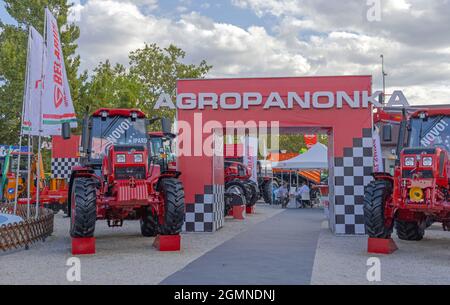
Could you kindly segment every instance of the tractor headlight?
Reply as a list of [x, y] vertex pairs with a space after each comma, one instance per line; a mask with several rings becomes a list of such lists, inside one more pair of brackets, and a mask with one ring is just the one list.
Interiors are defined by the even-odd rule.
[[422, 160], [422, 165], [425, 166], [431, 166], [433, 165], [433, 161], [432, 157], [423, 157]]
[[126, 158], [125, 154], [118, 154], [116, 157], [117, 164], [118, 163], [124, 163], [126, 162]]
[[134, 162], [137, 163], [142, 163], [143, 161], [143, 155], [141, 154], [135, 154], [134, 157]]
[[404, 160], [404, 165], [407, 166], [414, 166], [415, 162], [415, 161], [414, 157], [406, 157]]

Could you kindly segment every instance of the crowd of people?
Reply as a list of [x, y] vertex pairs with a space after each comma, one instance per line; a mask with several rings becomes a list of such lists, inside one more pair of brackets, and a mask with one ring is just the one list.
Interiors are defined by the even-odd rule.
[[281, 204], [282, 208], [286, 208], [288, 204], [291, 200], [295, 198], [295, 204], [297, 208], [313, 207], [314, 203], [313, 198], [319, 195], [312, 191], [311, 186], [307, 181], [304, 181], [300, 187], [296, 187], [289, 185], [285, 182], [282, 182], [278, 189], [274, 184], [273, 191], [273, 204]]

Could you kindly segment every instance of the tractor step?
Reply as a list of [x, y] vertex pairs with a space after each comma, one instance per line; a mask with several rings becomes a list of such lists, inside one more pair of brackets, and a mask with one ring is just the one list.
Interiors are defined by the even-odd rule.
[[157, 235], [154, 241], [153, 246], [160, 251], [180, 251], [181, 249], [181, 237], [178, 233], [178, 235]]
[[370, 238], [369, 236], [368, 241], [368, 253], [381, 254], [391, 254], [395, 252], [398, 248], [394, 241], [390, 238], [386, 239], [380, 238]]
[[87, 238], [72, 238], [72, 255], [86, 255], [95, 254], [96, 252], [96, 241], [95, 237], [91, 237]]

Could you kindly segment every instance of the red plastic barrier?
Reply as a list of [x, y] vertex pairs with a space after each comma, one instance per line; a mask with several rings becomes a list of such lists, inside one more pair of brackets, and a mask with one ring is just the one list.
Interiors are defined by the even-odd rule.
[[242, 220], [245, 219], [245, 215], [246, 207], [245, 205], [236, 205], [238, 206], [233, 206], [233, 215], [234, 219]]
[[96, 239], [93, 237], [89, 238], [72, 238], [72, 255], [86, 255], [95, 254], [96, 252]]
[[383, 254], [391, 254], [397, 250], [398, 250], [398, 248], [394, 241], [393, 242], [392, 238], [387, 239], [375, 238], [368, 238], [368, 253]]
[[249, 214], [255, 214], [255, 206], [247, 206], [246, 209], [246, 213]]
[[153, 245], [156, 248], [160, 251], [180, 251], [181, 249], [181, 236], [179, 235], [158, 235], [155, 239]]

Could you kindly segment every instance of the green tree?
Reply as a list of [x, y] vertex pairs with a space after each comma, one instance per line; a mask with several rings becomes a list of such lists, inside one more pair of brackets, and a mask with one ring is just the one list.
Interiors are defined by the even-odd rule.
[[176, 111], [167, 109], [161, 109], [155, 113], [153, 107], [159, 96], [163, 93], [170, 94], [174, 100], [176, 93], [176, 84], [178, 79], [191, 78], [201, 78], [205, 77], [212, 67], [202, 60], [199, 65], [191, 64], [186, 64], [182, 62], [186, 55], [185, 51], [173, 45], [163, 49], [154, 44], [146, 44], [144, 48], [131, 52], [130, 57], [130, 75], [138, 79], [143, 84], [143, 95], [140, 100], [140, 105], [141, 109], [153, 115], [157, 115], [169, 117], [174, 117]]
[[60, 28], [62, 44], [68, 78], [74, 103], [78, 102], [79, 96], [79, 88], [83, 79], [78, 76], [78, 70], [80, 63], [80, 57], [76, 55], [77, 46], [76, 41], [79, 37], [80, 33], [79, 29], [76, 25], [68, 23], [68, 13], [70, 6], [66, 0], [4, 0], [6, 9], [10, 16], [15, 19], [16, 24], [6, 24], [0, 21], [0, 135], [0, 143], [5, 144], [16, 144], [20, 128], [20, 123], [24, 86], [26, 64], [28, 29], [30, 25], [34, 26], [37, 30], [42, 32], [44, 25], [45, 6], [49, 8], [57, 19]]
[[140, 108], [143, 92], [143, 86], [137, 77], [129, 74], [123, 65], [117, 64], [113, 67], [108, 59], [105, 63], [101, 63], [94, 69], [89, 81], [84, 82], [80, 91], [80, 101], [76, 107], [77, 113], [81, 114], [85, 112], [86, 106], [89, 106], [91, 111], [102, 107], [111, 108]]

